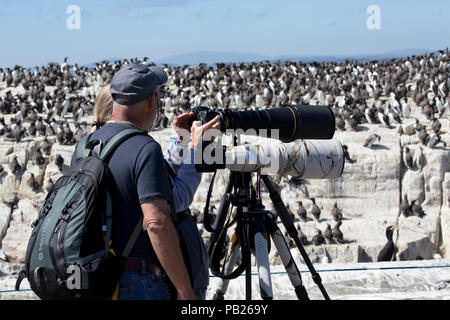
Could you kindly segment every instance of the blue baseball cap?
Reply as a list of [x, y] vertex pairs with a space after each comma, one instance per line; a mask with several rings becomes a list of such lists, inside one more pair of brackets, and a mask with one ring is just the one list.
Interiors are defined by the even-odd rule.
[[[131, 63], [123, 66], [114, 76], [111, 81], [110, 88], [110, 92], [113, 99], [116, 103], [123, 105], [130, 105], [135, 104], [147, 98], [155, 91], [156, 87], [164, 84], [169, 79], [166, 73], [162, 68], [155, 66], [150, 66], [150, 67], [140, 63]], [[127, 98], [117, 97], [117, 95], [127, 96]]]

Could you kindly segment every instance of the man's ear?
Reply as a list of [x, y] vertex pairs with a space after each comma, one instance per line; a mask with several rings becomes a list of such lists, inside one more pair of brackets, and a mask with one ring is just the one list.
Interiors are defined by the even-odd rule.
[[154, 92], [151, 96], [152, 97], [147, 98], [148, 105], [147, 103], [147, 105], [150, 110], [155, 104], [156, 102], [155, 98], [156, 99]]

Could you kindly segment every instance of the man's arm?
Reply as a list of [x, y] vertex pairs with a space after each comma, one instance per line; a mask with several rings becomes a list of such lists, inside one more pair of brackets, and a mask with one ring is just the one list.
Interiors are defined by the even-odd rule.
[[144, 217], [144, 224], [147, 231], [154, 250], [162, 266], [177, 290], [177, 297], [181, 300], [196, 300], [185, 265], [179, 243], [177, 232], [169, 216], [167, 201], [163, 199], [157, 199], [141, 204]]

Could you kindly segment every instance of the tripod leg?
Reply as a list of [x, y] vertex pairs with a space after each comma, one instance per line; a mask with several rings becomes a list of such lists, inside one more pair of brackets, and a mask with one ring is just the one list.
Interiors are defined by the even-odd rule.
[[273, 300], [273, 292], [271, 279], [269, 258], [268, 257], [268, 249], [267, 240], [260, 231], [254, 235], [255, 249], [255, 254], [258, 271], [259, 278], [259, 282], [261, 297], [264, 300]]
[[303, 285], [300, 273], [283, 236], [281, 232], [277, 226], [277, 230], [270, 233], [272, 239], [279, 255], [286, 270], [289, 278], [293, 286], [298, 299], [301, 300], [309, 300], [309, 298], [305, 288]]
[[294, 290], [299, 300], [309, 300], [306, 290], [303, 285], [301, 275], [293, 258], [291, 254], [290, 250], [282, 233], [276, 223], [276, 219], [272, 213], [269, 213], [266, 217], [266, 228], [270, 234], [278, 253], [279, 253], [282, 262], [287, 272], [289, 278], [294, 288]]
[[268, 191], [274, 207], [276, 211], [287, 231], [289, 235], [294, 241], [302, 256], [312, 276], [313, 281], [314, 281], [320, 290], [326, 300], [330, 300], [329, 296], [324, 287], [320, 276], [314, 268], [298, 236], [298, 233], [290, 216], [278, 192], [274, 188], [268, 176], [261, 176], [265, 184]]
[[[237, 235], [233, 234], [230, 241], [231, 245], [228, 254], [229, 258], [224, 267], [224, 274], [230, 274], [233, 270], [238, 258], [240, 250], [240, 244]], [[226, 279], [220, 278], [220, 282], [218, 287], [213, 297], [213, 300], [224, 300], [224, 296], [228, 288], [229, 283], [230, 279]]]

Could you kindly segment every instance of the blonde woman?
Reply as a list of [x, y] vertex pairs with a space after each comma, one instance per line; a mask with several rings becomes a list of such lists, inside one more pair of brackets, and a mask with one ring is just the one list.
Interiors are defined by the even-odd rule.
[[110, 93], [110, 85], [102, 87], [98, 94], [96, 98], [94, 110], [94, 123], [90, 133], [94, 132], [109, 121], [111, 119], [113, 108], [113, 101], [112, 97]]

